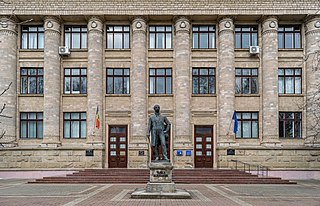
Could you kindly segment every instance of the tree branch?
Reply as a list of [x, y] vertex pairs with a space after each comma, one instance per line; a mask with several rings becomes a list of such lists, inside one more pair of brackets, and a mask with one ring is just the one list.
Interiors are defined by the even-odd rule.
[[4, 91], [3, 89], [3, 91], [0, 95], [1, 96], [8, 90], [9, 90], [12, 84], [12, 81]]

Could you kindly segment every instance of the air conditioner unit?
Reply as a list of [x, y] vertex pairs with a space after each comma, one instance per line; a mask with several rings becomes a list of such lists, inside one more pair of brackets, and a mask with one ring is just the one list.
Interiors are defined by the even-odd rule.
[[259, 50], [260, 50], [259, 46], [250, 46], [249, 51], [250, 54], [259, 54]]
[[65, 46], [59, 46], [59, 54], [62, 55], [70, 55], [70, 52], [69, 47]]

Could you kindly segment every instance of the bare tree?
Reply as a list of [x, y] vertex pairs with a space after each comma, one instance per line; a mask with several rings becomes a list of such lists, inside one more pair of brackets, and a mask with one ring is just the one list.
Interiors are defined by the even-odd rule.
[[[9, 118], [13, 118], [12, 117], [4, 114], [6, 108], [6, 104], [4, 103], [1, 108], [0, 111], [0, 120], [3, 119]], [[12, 81], [8, 86], [8, 87], [3, 90], [0, 95], [0, 97], [4, 95], [10, 88], [12, 84]], [[1, 129], [2, 131], [0, 133], [0, 139], [2, 139], [6, 133], [6, 130], [5, 129]], [[0, 125], [2, 122], [0, 121]]]

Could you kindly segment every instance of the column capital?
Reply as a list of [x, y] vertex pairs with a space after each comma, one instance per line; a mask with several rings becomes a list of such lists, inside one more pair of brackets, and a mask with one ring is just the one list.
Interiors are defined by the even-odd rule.
[[231, 16], [226, 16], [222, 17], [218, 19], [219, 23], [219, 34], [223, 32], [233, 32], [234, 30], [234, 18]]
[[133, 32], [144, 32], [144, 34], [147, 30], [147, 20], [149, 20], [145, 17], [141, 16], [137, 16], [133, 18], [132, 17], [131, 21]]
[[267, 33], [277, 33], [278, 31], [278, 17], [276, 16], [265, 16], [259, 20], [261, 21], [259, 22], [262, 22], [262, 35], [266, 34]]
[[175, 24], [175, 31], [178, 32], [188, 32], [189, 34], [190, 28], [190, 19], [185, 16], [175, 16], [173, 19], [173, 20]]
[[102, 34], [104, 25], [104, 19], [98, 16], [91, 16], [87, 18], [88, 20], [88, 30], [89, 32], [96, 31], [101, 32]]
[[305, 19], [305, 31], [306, 35], [313, 33], [320, 33], [320, 15], [308, 15]]
[[61, 31], [60, 28], [62, 21], [59, 17], [55, 16], [46, 16], [43, 18], [44, 22], [44, 29], [45, 31], [49, 31], [56, 32], [60, 34]]
[[17, 35], [17, 25], [16, 27], [18, 20], [15, 18], [14, 18], [7, 16], [1, 16], [0, 19], [0, 32], [5, 32], [9, 34], [16, 35]]

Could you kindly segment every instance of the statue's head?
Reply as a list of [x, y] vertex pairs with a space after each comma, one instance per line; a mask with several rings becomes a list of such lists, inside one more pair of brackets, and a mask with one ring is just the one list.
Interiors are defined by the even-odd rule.
[[158, 113], [160, 110], [160, 106], [158, 105], [154, 105], [154, 111]]

